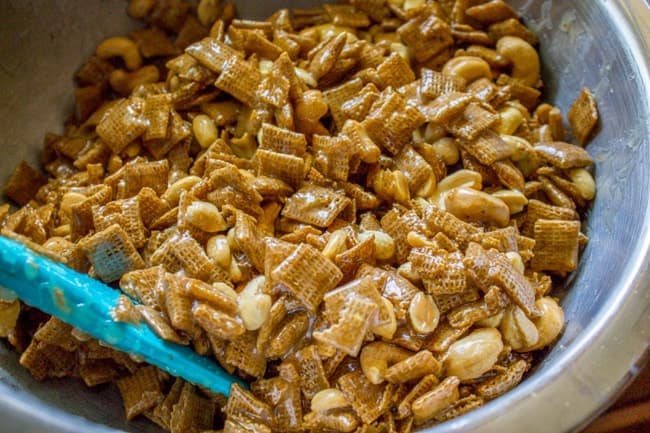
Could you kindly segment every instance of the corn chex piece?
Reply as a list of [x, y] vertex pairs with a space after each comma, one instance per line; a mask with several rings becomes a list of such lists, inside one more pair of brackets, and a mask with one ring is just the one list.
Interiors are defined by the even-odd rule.
[[456, 241], [463, 250], [469, 241], [470, 236], [482, 230], [459, 219], [450, 213], [433, 206], [429, 206], [424, 213], [424, 221], [429, 229], [434, 232], [443, 232], [447, 237]]
[[455, 294], [464, 292], [467, 286], [463, 261], [463, 255], [459, 252], [450, 252], [441, 249], [435, 250], [429, 247], [416, 247], [411, 250], [408, 259], [411, 263], [413, 268], [423, 280], [423, 283], [428, 292], [434, 295], [444, 295]]
[[473, 282], [486, 293], [492, 285], [503, 289], [516, 304], [530, 317], [536, 317], [540, 314], [535, 304], [535, 291], [529, 281], [515, 269], [506, 255], [493, 249], [485, 251], [479, 244], [471, 242], [468, 246], [464, 260], [464, 264]]
[[166, 317], [159, 311], [150, 306], [142, 305], [136, 305], [136, 309], [149, 327], [162, 339], [180, 344], [187, 345], [189, 342], [187, 338], [178, 334], [171, 325]]
[[310, 345], [295, 353], [296, 363], [300, 377], [300, 387], [305, 397], [310, 400], [321, 390], [329, 387], [329, 383], [324, 371], [322, 361], [318, 352], [318, 348], [314, 345]]
[[131, 271], [123, 275], [120, 279], [119, 286], [122, 291], [143, 304], [160, 309], [159, 301], [161, 294], [164, 290], [164, 285], [166, 278], [166, 272], [162, 266], [154, 266], [143, 269]]
[[383, 91], [381, 96], [375, 103], [369, 115], [364, 119], [362, 123], [370, 138], [376, 143], [382, 146], [393, 155], [397, 154], [405, 144], [407, 144], [411, 139], [413, 131], [424, 123], [425, 119], [422, 115], [415, 107], [406, 104], [405, 100], [396, 92], [391, 90]]
[[147, 416], [162, 427], [166, 429], [170, 429], [170, 421], [173, 408], [179, 400], [184, 387], [185, 383], [182, 379], [176, 378], [174, 382], [162, 401], [151, 410], [147, 415]]
[[381, 225], [384, 231], [390, 235], [394, 241], [397, 261], [401, 263], [406, 261], [411, 248], [407, 241], [408, 233], [413, 231], [419, 233], [424, 232], [424, 225], [420, 219], [414, 211], [408, 211], [401, 215], [397, 209], [392, 209], [384, 215], [381, 220]]
[[284, 318], [275, 328], [275, 329], [268, 339], [268, 347], [265, 355], [269, 358], [279, 358], [283, 357], [298, 343], [300, 339], [304, 337], [310, 325], [309, 315], [304, 311], [299, 311]]
[[434, 357], [430, 351], [426, 350], [422, 350], [408, 358], [394, 364], [387, 369], [385, 375], [386, 380], [392, 383], [404, 383], [412, 380], [419, 379], [424, 376], [430, 374], [440, 375], [442, 367], [441, 363]]
[[180, 143], [182, 145], [185, 143], [190, 144], [192, 131], [191, 124], [183, 119], [175, 110], [171, 110], [166, 133], [164, 137], [156, 139], [151, 139], [143, 141], [144, 146], [156, 159], [160, 159], [171, 153], [171, 150]]
[[352, 146], [351, 141], [345, 136], [339, 135], [335, 137], [313, 135], [312, 143], [314, 154], [314, 163], [316, 168], [324, 175], [332, 180], [345, 181], [348, 179]]
[[139, 369], [132, 375], [121, 379], [116, 382], [122, 396], [127, 419], [130, 420], [155, 406], [161, 402], [164, 398], [160, 381], [159, 382], [158, 370], [152, 366], [146, 366]]
[[489, 166], [498, 161], [509, 157], [512, 153], [512, 148], [494, 132], [489, 129], [485, 129], [477, 135], [473, 139], [460, 141], [461, 146], [482, 164]]
[[327, 293], [323, 299], [325, 307], [324, 313], [327, 320], [331, 323], [336, 323], [341, 319], [346, 305], [353, 299], [362, 299], [376, 305], [377, 311], [377, 315], [373, 320], [373, 326], [379, 326], [384, 325], [390, 322], [391, 318], [383, 308], [383, 302], [378, 289], [384, 286], [386, 276], [382, 274], [379, 278], [374, 279], [370, 276], [366, 276], [352, 281]]
[[226, 363], [237, 368], [248, 375], [258, 378], [263, 377], [266, 370], [266, 360], [264, 352], [258, 350], [256, 343], [257, 339], [255, 334], [249, 332], [228, 342], [225, 352], [225, 359]]
[[540, 219], [553, 220], [577, 220], [579, 217], [578, 213], [574, 210], [558, 206], [554, 206], [535, 199], [529, 200], [526, 213], [526, 217], [522, 226], [521, 231], [524, 236], [530, 237], [534, 237], [534, 228], [536, 221]]
[[533, 249], [533, 257], [531, 261], [531, 268], [534, 270], [543, 270], [561, 273], [570, 272], [576, 269], [578, 261], [580, 226], [580, 221], [575, 221], [538, 219], [534, 225], [534, 233], [535, 245]]
[[306, 151], [307, 141], [304, 134], [292, 131], [267, 123], [263, 123], [260, 133], [259, 144], [260, 149], [302, 157]]
[[37, 340], [33, 340], [21, 355], [19, 361], [21, 365], [26, 368], [35, 379], [40, 380], [44, 380], [48, 378], [65, 377], [71, 374], [76, 365], [76, 356], [74, 352], [69, 352], [57, 346], [53, 346]]
[[375, 385], [370, 382], [361, 370], [357, 370], [340, 377], [337, 382], [341, 390], [351, 404], [354, 410], [364, 423], [370, 424], [376, 420], [389, 409], [392, 402], [392, 398], [394, 385], [390, 384], [383, 384]]
[[124, 166], [123, 181], [126, 186], [122, 194], [124, 198], [131, 197], [138, 194], [143, 188], [148, 187], [152, 189], [159, 195], [163, 194], [168, 185], [169, 168], [169, 163], [166, 159], [160, 161], [144, 162], [133, 164], [128, 164]]
[[332, 346], [346, 353], [351, 356], [357, 356], [360, 350], [365, 336], [372, 324], [372, 318], [376, 314], [377, 308], [376, 304], [363, 299], [352, 298], [347, 304], [345, 308], [341, 313], [339, 320], [328, 328], [322, 331], [315, 331], [313, 334], [314, 339]]
[[395, 157], [394, 160], [395, 167], [404, 173], [407, 179], [411, 193], [414, 195], [434, 174], [433, 170], [424, 158], [409, 145], [405, 145], [402, 149]]
[[348, 102], [351, 98], [355, 97], [361, 92], [364, 87], [363, 81], [359, 78], [354, 78], [356, 79], [349, 80], [338, 86], [323, 92], [325, 98], [329, 106], [330, 112], [337, 128], [340, 130], [348, 117], [343, 113], [343, 105]]
[[316, 310], [322, 299], [324, 294], [333, 289], [342, 278], [342, 274], [338, 267], [314, 248], [306, 244], [300, 244], [295, 251], [277, 266], [271, 273], [273, 280], [281, 283], [310, 310]]
[[257, 68], [247, 61], [236, 56], [231, 58], [223, 64], [223, 70], [213, 85], [229, 94], [249, 107], [254, 107], [257, 103], [257, 90], [262, 81], [262, 76]]
[[113, 381], [119, 377], [119, 371], [116, 363], [111, 360], [81, 360], [79, 367], [79, 375], [88, 387], [92, 387]]
[[209, 304], [202, 302], [196, 302], [192, 309], [193, 317], [197, 324], [203, 328], [208, 334], [224, 340], [230, 340], [242, 336], [246, 331], [243, 323], [240, 317], [228, 314], [215, 308]]
[[33, 199], [40, 188], [47, 183], [47, 178], [37, 170], [33, 168], [24, 161], [22, 161], [14, 170], [9, 178], [5, 187], [5, 192], [8, 197], [19, 205], [23, 206]]
[[595, 99], [589, 88], [583, 87], [580, 94], [567, 113], [567, 117], [572, 128], [576, 138], [581, 145], [586, 145], [593, 131], [598, 123], [599, 118]]
[[346, 120], [362, 121], [369, 113], [373, 105], [380, 96], [380, 94], [376, 86], [372, 83], [367, 83], [357, 95], [353, 95], [340, 106], [342, 118]]
[[156, 139], [163, 139], [167, 137], [169, 121], [172, 108], [170, 99], [168, 95], [153, 95], [146, 98], [145, 101], [143, 116], [146, 120], [148, 126], [143, 135], [143, 140], [146, 141]]
[[255, 154], [255, 158], [257, 165], [257, 176], [266, 176], [279, 179], [295, 188], [301, 184], [305, 176], [305, 161], [300, 157], [291, 155], [262, 149], [258, 149]]
[[140, 211], [140, 218], [145, 227], [149, 227], [154, 221], [165, 213], [170, 210], [169, 204], [162, 200], [154, 190], [148, 187], [143, 187], [137, 195], [138, 206]]
[[214, 38], [206, 38], [189, 46], [184, 50], [193, 57], [200, 63], [216, 73], [220, 73], [227, 67], [227, 63], [233, 59], [242, 59], [244, 54], [237, 50]]
[[266, 425], [271, 425], [273, 415], [273, 411], [269, 405], [258, 398], [254, 394], [247, 390], [242, 388], [239, 384], [233, 383], [230, 390], [230, 395], [224, 411], [228, 417], [244, 416], [262, 423]]
[[247, 213], [253, 216], [259, 216], [262, 212], [261, 206], [262, 198], [253, 187], [249, 179], [245, 178], [235, 166], [229, 164], [213, 171], [208, 179], [207, 186], [210, 192], [207, 195], [208, 200], [220, 208], [226, 205], [230, 205]]
[[376, 248], [374, 240], [372, 238], [368, 238], [343, 252], [336, 255], [334, 259], [335, 263], [343, 273], [343, 281], [347, 281], [354, 277], [361, 265], [365, 264], [373, 266], [375, 263]]
[[478, 395], [488, 400], [494, 399], [508, 391], [521, 382], [523, 376], [530, 367], [529, 363], [522, 359], [520, 359], [507, 367], [507, 369], [499, 374], [480, 383], [476, 388]]
[[118, 154], [128, 145], [144, 133], [147, 127], [147, 123], [144, 116], [145, 106], [145, 100], [137, 97], [130, 97], [132, 98], [119, 100], [104, 116], [97, 126], [96, 131], [99, 136], [110, 148], [114, 153]]
[[178, 261], [188, 276], [206, 281], [211, 275], [213, 270], [216, 265], [207, 255], [202, 246], [193, 238], [185, 234], [174, 241], [168, 240], [172, 254]]
[[282, 215], [300, 222], [311, 224], [317, 227], [327, 227], [331, 225], [339, 214], [350, 204], [350, 199], [343, 194], [335, 191], [330, 188], [326, 188], [312, 184], [307, 184], [301, 188], [295, 193], [289, 197], [282, 211]]
[[[448, 131], [452, 134], [462, 139], [470, 141], [475, 139], [480, 133], [484, 131], [497, 121], [499, 117], [486, 109], [478, 103], [472, 102], [466, 106], [462, 113], [453, 118], [450, 122], [445, 125]], [[509, 151], [509, 147], [505, 146], [500, 147]], [[479, 144], [474, 143], [475, 146], [480, 146], [480, 141]], [[484, 154], [476, 152], [481, 155]]]
[[198, 395], [193, 385], [185, 382], [178, 401], [173, 407], [171, 412], [169, 422], [171, 433], [197, 433], [212, 428], [216, 409], [215, 403], [209, 399]]
[[188, 334], [193, 335], [195, 328], [192, 312], [192, 299], [187, 296], [186, 289], [187, 279], [183, 277], [173, 274], [167, 274], [166, 277], [167, 288], [165, 292], [165, 310], [170, 320], [171, 325], [177, 330], [181, 330]]
[[472, 394], [465, 397], [460, 398], [454, 402], [447, 408], [435, 415], [434, 419], [437, 421], [442, 422], [459, 416], [480, 407], [484, 404], [483, 398]]
[[72, 327], [59, 319], [52, 316], [44, 325], [42, 325], [34, 335], [35, 339], [49, 345], [58, 347], [69, 352], [75, 351], [78, 347], [78, 341], [71, 335]]
[[459, 77], [448, 76], [436, 71], [435, 71], [426, 68], [421, 70], [420, 88], [419, 89], [422, 96], [427, 98], [434, 99], [443, 94], [454, 92], [462, 92], [465, 87], [465, 80]]
[[432, 58], [453, 44], [454, 41], [451, 33], [451, 29], [447, 23], [434, 15], [427, 16], [417, 16], [409, 20], [397, 29], [397, 32], [403, 41], [411, 50], [415, 58], [419, 62], [424, 62]]
[[558, 141], [546, 142], [537, 143], [534, 147], [537, 155], [544, 160], [548, 161], [552, 165], [561, 169], [568, 169], [576, 167], [585, 167], [593, 164], [593, 159], [586, 150], [579, 146], [564, 142]]
[[114, 224], [120, 225], [128, 235], [135, 248], [142, 248], [146, 242], [147, 233], [141, 218], [141, 212], [139, 206], [139, 202], [136, 198], [127, 200], [118, 200], [110, 202], [104, 205], [93, 206], [93, 222], [96, 230], [101, 231]]
[[397, 418], [402, 419], [406, 418], [412, 414], [411, 407], [412, 402], [421, 396], [430, 391], [440, 383], [435, 374], [428, 374], [420, 379], [418, 382], [399, 403], [397, 407]]
[[244, 252], [250, 261], [259, 272], [264, 272], [265, 268], [264, 256], [265, 250], [265, 245], [258, 228], [257, 223], [254, 218], [240, 211], [236, 211], [236, 222], [234, 228], [234, 235], [236, 243], [240, 250]]
[[395, 89], [399, 88], [412, 82], [415, 80], [415, 75], [410, 66], [403, 57], [396, 53], [392, 53], [389, 57], [384, 60], [377, 68], [377, 72], [379, 77], [379, 84], [381, 89], [384, 89], [390, 86]]
[[123, 274], [130, 271], [143, 268], [144, 262], [125, 231], [118, 225], [114, 224], [88, 238], [83, 239], [80, 243], [80, 247], [94, 267], [96, 275], [105, 282], [112, 282], [120, 279]]

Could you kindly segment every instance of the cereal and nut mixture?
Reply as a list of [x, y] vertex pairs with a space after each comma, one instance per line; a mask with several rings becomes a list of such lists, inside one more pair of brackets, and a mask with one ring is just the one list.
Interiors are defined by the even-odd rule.
[[281, 9], [264, 21], [237, 19], [233, 4], [216, 0], [131, 0], [127, 13], [146, 22], [143, 29], [104, 40], [77, 73], [76, 108], [62, 134], [47, 134], [43, 159], [44, 174], [22, 162], [4, 191], [20, 208], [0, 207], [3, 235], [20, 240], [38, 252], [122, 289], [114, 320], [147, 323], [161, 338], [191, 347], [251, 383], [248, 389], [233, 384], [229, 398], [212, 394], [157, 370], [17, 301], [0, 303], [0, 333], [21, 353], [20, 362], [38, 379], [78, 376], [90, 387], [115, 381], [123, 397], [127, 419], [143, 415], [171, 432], [405, 432], [465, 414], [517, 386], [531, 366], [533, 352], [553, 344], [564, 327], [563, 310], [551, 292], [576, 266], [587, 237], [581, 232], [581, 218], [595, 194], [591, 157], [583, 147], [565, 142], [571, 134], [584, 146], [599, 121], [593, 95], [585, 88], [567, 114], [569, 129], [559, 108], [541, 102], [542, 86], [536, 36], [522, 24], [517, 13], [503, 0], [357, 0], [292, 11]]

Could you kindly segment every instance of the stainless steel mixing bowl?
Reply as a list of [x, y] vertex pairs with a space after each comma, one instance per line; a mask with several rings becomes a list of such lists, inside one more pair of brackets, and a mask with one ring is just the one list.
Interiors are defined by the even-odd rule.
[[[583, 85], [590, 87], [596, 96], [602, 121], [601, 130], [589, 148], [596, 161], [598, 194], [585, 228], [591, 239], [562, 299], [568, 321], [564, 334], [525, 381], [514, 390], [474, 412], [431, 429], [431, 433], [455, 432], [564, 432], [578, 430], [601, 411], [629, 383], [646, 359], [650, 328], [650, 272], [648, 268], [650, 240], [650, 8], [644, 0], [595, 0], [561, 1], [513, 0], [531, 28], [540, 34], [546, 97], [565, 112]], [[37, 162], [44, 132], [59, 130], [72, 105], [72, 77], [75, 70], [105, 36], [122, 34], [139, 25], [124, 16], [126, 2], [119, 0], [88, 1], [0, 0], [0, 171], [2, 182], [21, 159]], [[159, 431], [145, 421], [125, 423], [120, 400], [113, 388], [89, 390], [73, 380], [37, 382], [18, 366], [16, 354], [0, 343], [0, 432], [78, 432], [93, 433], [117, 431], [150, 432]], [[303, 6], [320, 2], [306, 0], [287, 2], [247, 0], [236, 2], [243, 16], [262, 18], [281, 5]]]

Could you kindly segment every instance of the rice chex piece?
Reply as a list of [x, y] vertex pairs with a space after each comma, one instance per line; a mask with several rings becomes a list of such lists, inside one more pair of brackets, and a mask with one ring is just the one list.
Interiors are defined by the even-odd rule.
[[580, 221], [551, 220], [545, 219], [537, 219], [534, 225], [534, 233], [535, 245], [533, 249], [533, 257], [531, 261], [531, 268], [534, 270], [541, 270], [561, 273], [570, 272], [576, 269], [578, 262], [580, 228], [581, 226]]
[[300, 387], [305, 397], [311, 401], [315, 394], [323, 389], [329, 388], [329, 383], [324, 371], [322, 361], [318, 352], [318, 348], [314, 345], [310, 345], [295, 353], [296, 364], [300, 375]]
[[254, 107], [257, 103], [257, 90], [262, 82], [262, 75], [258, 68], [247, 61], [235, 56], [223, 64], [223, 70], [215, 82], [214, 85], [250, 107]]
[[145, 105], [145, 100], [137, 97], [132, 97], [128, 99], [122, 99], [112, 106], [104, 116], [96, 127], [96, 131], [99, 136], [110, 148], [114, 153], [119, 154], [125, 147], [143, 134], [147, 128], [146, 118], [144, 117]]
[[173, 407], [171, 412], [169, 422], [171, 433], [197, 433], [213, 428], [214, 418], [216, 410], [216, 406], [215, 402], [207, 398], [198, 395], [193, 385], [185, 382], [178, 401]]
[[121, 379], [116, 382], [122, 396], [127, 419], [130, 420], [163, 401], [164, 397], [159, 379], [157, 368], [152, 366], [146, 366], [139, 369], [132, 375]]
[[34, 335], [35, 339], [50, 345], [58, 347], [69, 352], [75, 351], [79, 347], [79, 342], [71, 335], [72, 327], [54, 316], [52, 316], [47, 322], [38, 329]]
[[167, 288], [165, 291], [165, 310], [170, 320], [171, 325], [177, 330], [181, 330], [190, 335], [195, 335], [195, 326], [192, 313], [193, 302], [191, 298], [187, 296], [186, 290], [187, 278], [177, 275], [168, 273], [166, 276]]
[[373, 385], [361, 370], [358, 370], [347, 374], [340, 377], [337, 382], [341, 390], [351, 404], [354, 410], [364, 423], [370, 424], [376, 420], [389, 409], [392, 403], [393, 390], [394, 385], [388, 384]]
[[261, 422], [270, 426], [273, 415], [272, 409], [269, 405], [258, 398], [251, 392], [243, 388], [237, 383], [233, 383], [230, 390], [230, 395], [226, 405], [223, 410], [228, 418], [235, 418], [238, 416], [244, 416]]
[[498, 161], [509, 157], [512, 153], [512, 149], [505, 141], [501, 139], [499, 135], [489, 129], [485, 129], [477, 135], [474, 139], [468, 140], [460, 140], [461, 146], [482, 164], [489, 166]]
[[439, 375], [442, 371], [442, 364], [434, 357], [431, 352], [425, 349], [420, 351], [413, 355], [405, 359], [394, 364], [387, 369], [384, 376], [389, 383], [403, 383], [420, 378], [426, 375], [431, 374]]
[[414, 211], [410, 210], [401, 215], [397, 209], [393, 208], [382, 217], [381, 222], [382, 229], [392, 237], [395, 243], [396, 259], [401, 263], [406, 261], [411, 248], [407, 241], [407, 237], [409, 232], [413, 231], [418, 233], [422, 233], [424, 229], [424, 225], [420, 219]]
[[379, 78], [379, 84], [382, 89], [389, 87], [389, 86], [395, 89], [408, 84], [415, 80], [415, 75], [409, 64], [398, 53], [393, 53], [388, 57], [377, 67], [377, 71]]
[[593, 131], [598, 123], [599, 117], [595, 99], [589, 88], [583, 87], [580, 94], [567, 113], [567, 117], [572, 128], [576, 138], [581, 145], [586, 145]]
[[207, 195], [207, 199], [220, 208], [226, 205], [230, 205], [247, 213], [255, 217], [263, 213], [260, 204], [262, 201], [262, 197], [253, 187], [251, 182], [240, 173], [239, 169], [232, 165], [228, 164], [225, 166], [215, 170], [211, 173], [207, 183], [207, 186], [210, 191]]
[[140, 248], [144, 246], [146, 242], [146, 238], [148, 234], [141, 219], [141, 213], [138, 199], [133, 199], [112, 201], [104, 205], [93, 206], [93, 221], [96, 230], [101, 231], [114, 224], [120, 225], [129, 236], [133, 244], [136, 248]]
[[314, 248], [306, 244], [300, 244], [291, 255], [290, 255], [272, 271], [272, 278], [281, 283], [297, 298], [301, 300], [310, 310], [316, 310], [322, 299], [324, 294], [336, 287], [343, 275], [336, 265]]
[[465, 248], [469, 239], [472, 234], [478, 233], [482, 230], [459, 219], [450, 213], [434, 206], [430, 206], [425, 210], [423, 219], [429, 229], [434, 232], [443, 232], [448, 238], [453, 239], [458, 243], [462, 250]]
[[405, 145], [399, 153], [393, 160], [396, 168], [403, 172], [406, 176], [411, 194], [414, 195], [421, 188], [422, 188], [429, 179], [435, 175], [432, 168], [422, 156], [409, 145]]
[[164, 400], [153, 408], [153, 410], [146, 415], [151, 419], [165, 429], [170, 429], [170, 424], [171, 414], [174, 406], [179, 400], [184, 387], [185, 383], [182, 379], [176, 378], [170, 389], [165, 396]]
[[453, 44], [453, 39], [450, 26], [443, 20], [433, 15], [425, 16], [423, 14], [412, 18], [397, 29], [397, 32], [403, 41], [411, 50], [415, 58], [418, 62], [424, 62], [432, 58]]
[[332, 190], [331, 188], [326, 188], [312, 184], [307, 184], [289, 197], [282, 211], [282, 215], [297, 221], [313, 225], [317, 227], [327, 227], [333, 223], [336, 218], [350, 203], [350, 199], [343, 194]]
[[314, 163], [316, 168], [324, 175], [332, 180], [345, 181], [348, 179], [352, 146], [350, 139], [343, 135], [332, 137], [328, 136], [314, 135], [312, 139], [312, 143], [314, 155]]
[[257, 338], [255, 334], [248, 332], [241, 336], [228, 342], [225, 352], [225, 359], [226, 363], [237, 368], [248, 375], [253, 377], [260, 378], [264, 376], [266, 369], [266, 363], [265, 352], [257, 350]]
[[266, 176], [279, 179], [295, 188], [299, 186], [305, 177], [305, 161], [300, 157], [288, 154], [275, 152], [262, 149], [256, 149], [255, 158], [257, 165], [257, 176]]
[[345, 103], [360, 93], [364, 87], [363, 81], [359, 78], [355, 78], [328, 90], [323, 93], [326, 100], [329, 106], [330, 112], [337, 128], [340, 130], [347, 119], [347, 117], [343, 112], [342, 108]]
[[80, 243], [80, 247], [94, 267], [96, 275], [105, 282], [112, 282], [118, 280], [124, 273], [134, 270], [144, 268], [144, 262], [125, 231], [119, 225], [114, 224], [88, 238], [83, 239]]
[[406, 104], [406, 102], [397, 92], [390, 90], [382, 92], [381, 96], [374, 105], [369, 115], [364, 119], [362, 123], [370, 138], [376, 143], [382, 146], [393, 155], [398, 154], [402, 147], [410, 141], [412, 136], [412, 132], [424, 123], [425, 119], [423, 115], [414, 107]]
[[397, 419], [402, 419], [406, 418], [412, 414], [411, 405], [416, 399], [430, 391], [439, 384], [439, 380], [435, 374], [428, 374], [420, 379], [416, 385], [412, 387], [408, 393], [399, 403], [397, 407]]
[[243, 53], [214, 38], [206, 38], [187, 47], [185, 51], [193, 57], [200, 63], [216, 73], [220, 73], [227, 67], [227, 63], [233, 59], [243, 59]]
[[[445, 126], [450, 133], [462, 139], [470, 141], [475, 139], [478, 135], [496, 122], [499, 116], [485, 109], [480, 103], [472, 102], [466, 106], [463, 112], [452, 119]], [[500, 149], [509, 150], [508, 146], [501, 146]]]
[[263, 123], [260, 133], [259, 148], [260, 149], [302, 157], [306, 151], [307, 141], [304, 134], [292, 131], [267, 123]]
[[535, 305], [535, 290], [529, 281], [515, 269], [505, 254], [492, 249], [486, 251], [479, 244], [471, 242], [467, 249], [464, 261], [464, 265], [475, 284], [486, 293], [493, 285], [502, 288], [509, 296], [524, 312], [529, 317], [534, 318], [539, 316], [539, 310]]
[[372, 324], [372, 319], [377, 310], [377, 305], [373, 302], [363, 299], [352, 298], [346, 305], [338, 321], [322, 331], [314, 331], [313, 338], [318, 341], [328, 344], [346, 353], [351, 356], [356, 357], [360, 350], [364, 339]]
[[375, 263], [376, 247], [373, 238], [369, 238], [364, 241], [359, 243], [343, 252], [336, 255], [334, 259], [336, 264], [342, 272], [344, 276], [342, 281], [347, 281], [353, 278], [361, 265], [365, 264], [373, 266]]
[[164, 340], [170, 341], [179, 344], [187, 345], [189, 342], [187, 338], [178, 334], [171, 325], [166, 317], [159, 311], [150, 306], [142, 305], [136, 305], [135, 307], [147, 325], [151, 328], [154, 333]]
[[536, 221], [540, 219], [553, 220], [579, 220], [579, 215], [575, 210], [549, 204], [543, 202], [532, 198], [528, 203], [526, 214], [521, 230], [523, 235], [529, 237], [534, 237], [534, 228]]
[[425, 68], [421, 70], [420, 88], [419, 86], [420, 94], [424, 97], [434, 99], [441, 95], [452, 92], [462, 92], [465, 88], [465, 80], [459, 77], [445, 75], [440, 72]]
[[151, 306], [160, 309], [159, 301], [160, 293], [164, 290], [164, 286], [166, 275], [165, 269], [161, 266], [154, 266], [143, 269], [136, 270], [126, 273], [120, 278], [119, 286], [122, 291], [143, 304]]
[[143, 115], [147, 123], [147, 128], [143, 135], [143, 140], [146, 141], [156, 139], [163, 139], [167, 137], [168, 130], [168, 126], [170, 122], [170, 115], [172, 107], [169, 95], [165, 94], [161, 95], [154, 95], [150, 96], [145, 99], [145, 105]]
[[5, 187], [5, 192], [8, 197], [19, 205], [24, 206], [35, 197], [40, 188], [47, 183], [47, 178], [37, 170], [33, 168], [23, 160], [14, 170], [9, 178]]
[[408, 259], [411, 263], [413, 268], [420, 276], [426, 289], [433, 295], [444, 295], [461, 293], [465, 291], [466, 285], [465, 268], [463, 262], [463, 255], [459, 252], [450, 252], [441, 249], [435, 250], [429, 247], [416, 247], [411, 250]]

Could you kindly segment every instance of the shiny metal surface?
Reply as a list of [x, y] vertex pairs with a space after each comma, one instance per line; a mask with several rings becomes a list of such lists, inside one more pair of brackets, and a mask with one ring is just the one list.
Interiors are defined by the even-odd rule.
[[[562, 300], [568, 322], [564, 336], [543, 359], [534, 373], [514, 390], [477, 411], [429, 430], [433, 433], [454, 432], [519, 432], [545, 433], [577, 431], [600, 412], [635, 375], [647, 356], [650, 328], [650, 51], [650, 8], [644, 0], [589, 0], [572, 2], [557, 0], [512, 0], [540, 36], [547, 97], [565, 111], [584, 84], [595, 92], [602, 120], [601, 132], [588, 148], [596, 160], [598, 193], [586, 227], [590, 242]], [[22, 157], [36, 162], [44, 132], [58, 130], [72, 103], [72, 74], [103, 37], [122, 33], [138, 25], [124, 17], [124, 1], [0, 1], [0, 148], [5, 156], [0, 159], [0, 183]], [[114, 389], [88, 390], [73, 380], [36, 383], [17, 364], [16, 355], [0, 343], [0, 432], [112, 432], [116, 429], [137, 432], [159, 431], [146, 422], [124, 423], [120, 401]], [[237, 2], [245, 17], [262, 17], [283, 2], [245, 1]], [[291, 5], [317, 3], [305, 0]]]

